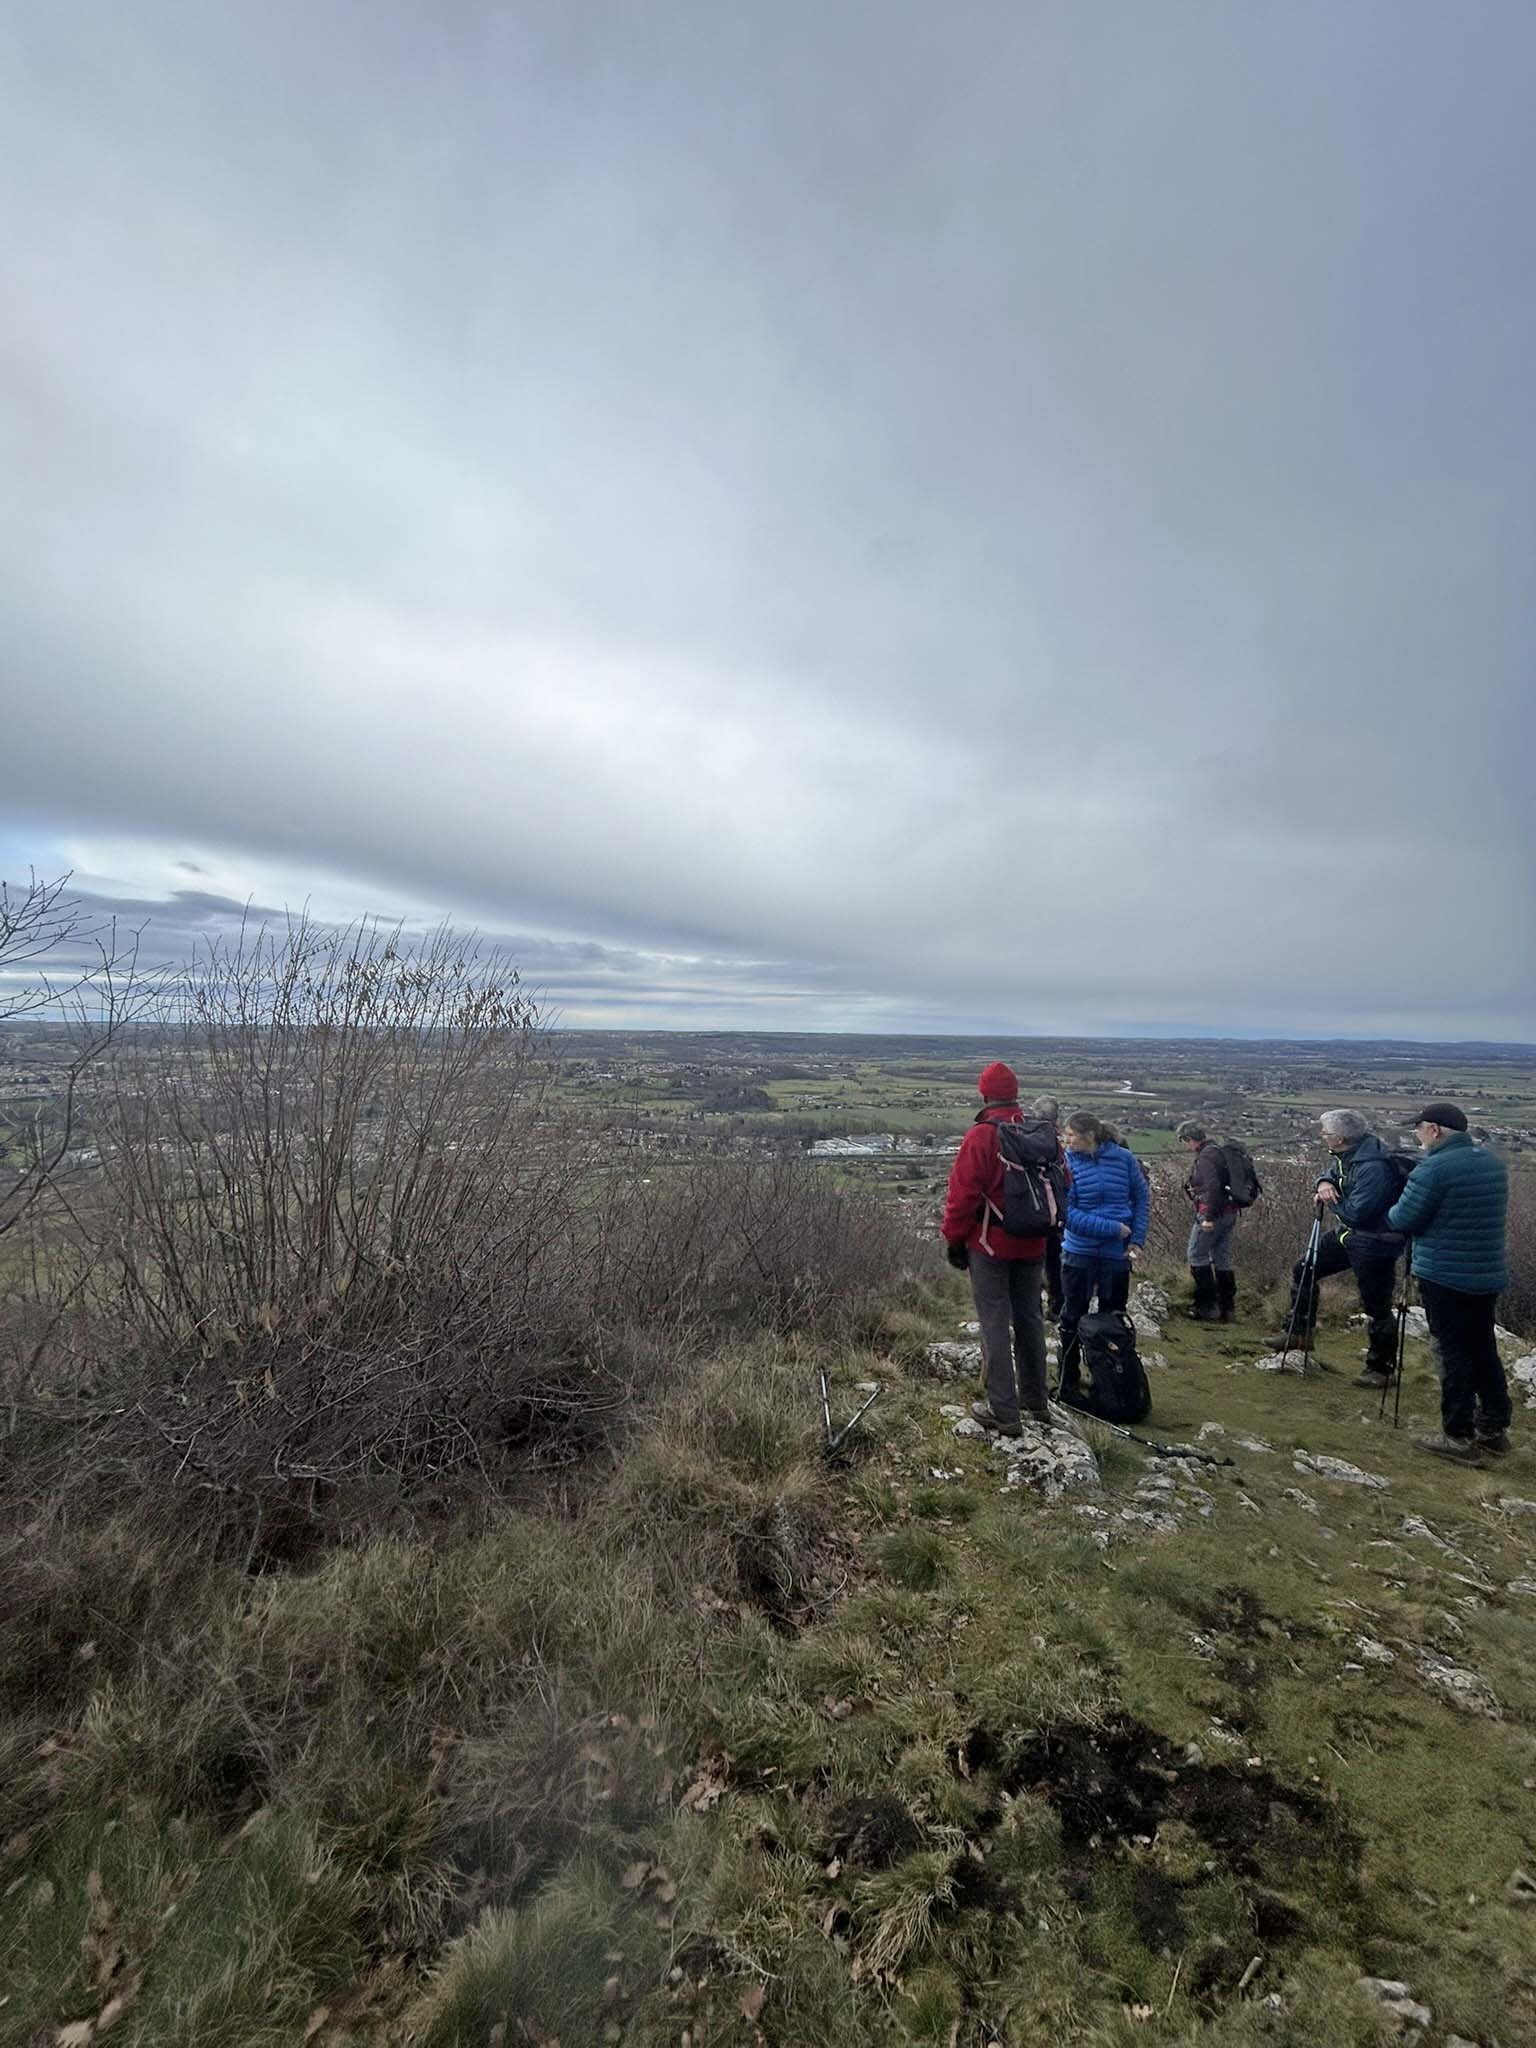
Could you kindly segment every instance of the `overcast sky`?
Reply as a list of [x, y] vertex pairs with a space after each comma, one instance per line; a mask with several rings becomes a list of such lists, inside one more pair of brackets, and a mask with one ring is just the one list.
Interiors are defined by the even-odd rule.
[[35, 0], [11, 10], [0, 87], [0, 568], [4, 874], [69, 866], [99, 898], [150, 906], [167, 948], [243, 903], [458, 919], [507, 938], [570, 1023], [1114, 1033], [1174, 1029], [1536, 1039], [1536, 874], [1530, 817], [1536, 714], [1536, 9], [1525, 0], [991, 0], [635, 0]]

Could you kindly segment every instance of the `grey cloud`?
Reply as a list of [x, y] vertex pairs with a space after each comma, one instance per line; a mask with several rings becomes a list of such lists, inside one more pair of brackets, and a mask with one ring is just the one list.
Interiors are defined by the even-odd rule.
[[603, 1002], [693, 1004], [703, 1022], [749, 1000], [942, 1024], [1113, 1030], [1189, 1018], [1212, 1027], [1536, 1034], [1527, 569], [1536, 552], [1532, 178], [1536, 17], [1399, 0], [1286, 7], [1079, 5], [578, 8], [121, 8], [67, 3], [26, 17], [0, 132], [0, 204], [24, 226], [0, 328], [7, 470], [28, 482], [0, 516], [10, 788], [40, 834], [113, 833], [335, 876], [409, 912], [426, 903], [529, 938], [530, 973], [598, 977]]

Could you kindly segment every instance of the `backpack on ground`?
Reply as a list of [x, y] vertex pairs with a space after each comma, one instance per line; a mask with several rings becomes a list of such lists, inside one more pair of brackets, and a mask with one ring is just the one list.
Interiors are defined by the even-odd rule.
[[1013, 1236], [1027, 1238], [1045, 1236], [1066, 1219], [1066, 1184], [1055, 1127], [1045, 1122], [997, 1123], [998, 1154], [1003, 1168], [1002, 1206], [989, 1203], [1002, 1229]]
[[1225, 1140], [1217, 1147], [1222, 1161], [1226, 1196], [1233, 1206], [1242, 1209], [1252, 1206], [1263, 1191], [1251, 1154], [1240, 1142]]
[[1151, 1397], [1145, 1370], [1137, 1352], [1135, 1328], [1127, 1315], [1120, 1311], [1103, 1311], [1085, 1315], [1078, 1324], [1077, 1335], [1084, 1386], [1081, 1396], [1072, 1404], [1106, 1421], [1126, 1425], [1142, 1421], [1151, 1409]]

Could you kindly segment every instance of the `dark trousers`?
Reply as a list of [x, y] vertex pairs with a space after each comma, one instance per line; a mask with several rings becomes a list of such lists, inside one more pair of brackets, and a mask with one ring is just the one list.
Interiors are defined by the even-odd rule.
[[1078, 1325], [1096, 1297], [1099, 1311], [1125, 1310], [1128, 1300], [1131, 1275], [1130, 1263], [1101, 1257], [1072, 1254], [1064, 1256], [1062, 1269], [1063, 1301], [1059, 1324], [1062, 1387], [1070, 1389], [1079, 1381]]
[[1046, 1242], [1045, 1273], [1046, 1308], [1048, 1317], [1053, 1321], [1060, 1317], [1063, 1301], [1062, 1266], [1062, 1229], [1059, 1227], [1048, 1233]]
[[1014, 1426], [1019, 1422], [1021, 1408], [1040, 1416], [1047, 1408], [1046, 1350], [1041, 1298], [1043, 1260], [996, 1259], [974, 1248], [968, 1253], [968, 1268], [979, 1327], [986, 1374], [987, 1399], [997, 1420]]
[[1396, 1360], [1396, 1329], [1394, 1303], [1396, 1256], [1365, 1255], [1354, 1251], [1350, 1242], [1330, 1232], [1320, 1239], [1314, 1278], [1302, 1293], [1307, 1263], [1299, 1260], [1292, 1269], [1292, 1297], [1296, 1334], [1302, 1336], [1315, 1326], [1318, 1305], [1317, 1288], [1322, 1279], [1353, 1269], [1368, 1327], [1367, 1366], [1371, 1370], [1391, 1371]]
[[1440, 1348], [1442, 1364], [1442, 1427], [1446, 1436], [1463, 1438], [1505, 1430], [1511, 1420], [1511, 1401], [1495, 1335], [1496, 1294], [1463, 1292], [1420, 1278], [1419, 1287], [1428, 1325]]

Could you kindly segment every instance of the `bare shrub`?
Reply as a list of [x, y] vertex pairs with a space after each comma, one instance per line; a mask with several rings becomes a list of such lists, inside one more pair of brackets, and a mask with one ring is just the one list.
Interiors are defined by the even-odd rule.
[[69, 892], [70, 875], [42, 878], [34, 872], [24, 886], [0, 882], [0, 1025], [29, 1016], [46, 1016], [69, 1031], [68, 1052], [58, 1068], [56, 1089], [20, 1132], [20, 1168], [0, 1172], [0, 1237], [17, 1229], [51, 1196], [59, 1194], [76, 1144], [79, 1107], [95, 1065], [154, 997], [157, 983], [139, 970], [138, 932], [119, 928], [115, 920], [98, 918]]
[[[303, 920], [214, 949], [166, 995], [153, 1021], [104, 1060], [94, 1109], [102, 1164], [88, 1196], [69, 1204], [40, 1265], [34, 1310], [45, 1334], [11, 1372], [11, 1462], [32, 1468], [34, 1490], [88, 1479], [97, 1508], [171, 1485], [257, 1564], [290, 1558], [360, 1511], [447, 1485], [492, 1483], [507, 1466], [558, 1457], [624, 1429], [636, 1390], [634, 1331], [650, 1339], [644, 1376], [656, 1381], [658, 1340], [680, 1349], [705, 1330], [822, 1324], [895, 1280], [909, 1251], [899, 1219], [794, 1158], [742, 1158], [653, 1167], [593, 1125], [550, 1113], [539, 1078], [537, 1013], [509, 965], [445, 929], [414, 950], [377, 927], [318, 928]], [[53, 1372], [71, 1398], [40, 1397], [39, 1349], [51, 1330]]]
[[608, 1186], [591, 1241], [587, 1313], [594, 1322], [617, 1321], [645, 1326], [740, 1322], [782, 1330], [822, 1319], [895, 1282], [908, 1253], [898, 1222], [878, 1200], [840, 1190], [812, 1163], [792, 1157], [699, 1161], [638, 1181]]
[[1536, 1338], [1536, 1169], [1518, 1166], [1511, 1170], [1507, 1234], [1509, 1284], [1501, 1300], [1500, 1315], [1510, 1327], [1528, 1337]]

